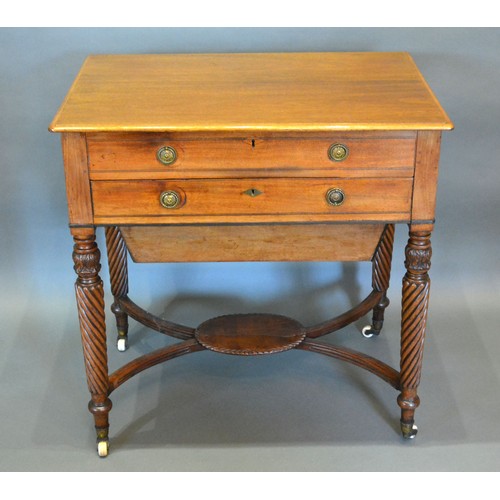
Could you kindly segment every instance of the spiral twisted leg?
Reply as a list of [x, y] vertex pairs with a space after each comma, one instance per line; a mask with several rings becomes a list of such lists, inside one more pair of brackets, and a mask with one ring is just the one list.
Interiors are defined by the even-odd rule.
[[430, 239], [431, 231], [418, 231], [410, 227], [410, 237], [405, 251], [406, 255], [405, 264], [407, 271], [403, 279], [402, 303], [400, 382], [401, 392], [398, 398], [398, 403], [401, 409], [401, 425], [402, 433], [405, 438], [413, 438], [417, 430], [414, 424], [414, 413], [420, 402], [417, 393], [417, 389], [420, 382], [428, 306], [430, 282], [428, 274], [432, 253]]
[[87, 382], [91, 397], [89, 404], [89, 410], [93, 414], [96, 428], [99, 453], [103, 456], [107, 455], [109, 422], [108, 415], [112, 405], [108, 397], [109, 385], [107, 355], [103, 284], [99, 275], [100, 265], [100, 253], [96, 243], [94, 229], [80, 228], [72, 230], [74, 241], [74, 249], [73, 253], [74, 267], [77, 277], [75, 287], [82, 343]]
[[127, 256], [127, 249], [119, 228], [115, 226], [105, 228], [107, 253], [111, 285], [111, 290], [115, 300], [110, 309], [114, 314], [116, 318], [117, 328], [117, 344], [118, 350], [123, 351], [127, 349], [128, 345], [128, 316], [121, 307], [118, 298], [128, 295], [128, 279]]
[[375, 291], [384, 292], [380, 300], [377, 305], [373, 308], [372, 324], [363, 328], [363, 336], [368, 337], [379, 334], [383, 326], [384, 320], [384, 313], [386, 308], [390, 302], [387, 296], [387, 291], [389, 287], [391, 269], [394, 235], [394, 224], [386, 225], [379, 244], [372, 259], [372, 287]]

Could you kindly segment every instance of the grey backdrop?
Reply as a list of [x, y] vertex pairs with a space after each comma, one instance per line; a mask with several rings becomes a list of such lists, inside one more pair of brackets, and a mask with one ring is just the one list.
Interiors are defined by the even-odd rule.
[[[499, 313], [500, 287], [499, 237], [500, 188], [500, 29], [199, 29], [0, 29], [0, 320], [0, 470], [498, 470], [500, 465], [500, 435], [498, 431], [500, 359]], [[395, 391], [361, 370], [311, 353], [291, 352], [268, 357], [242, 359], [210, 353], [197, 354], [145, 371], [116, 392], [111, 417], [112, 450], [106, 461], [97, 459], [82, 360], [74, 298], [72, 265], [59, 137], [46, 130], [85, 57], [90, 53], [233, 52], [245, 51], [409, 51], [457, 128], [443, 137], [436, 229], [433, 239], [432, 298], [417, 421], [421, 432], [413, 443], [400, 440]], [[193, 325], [209, 317], [227, 312], [270, 311], [291, 315], [308, 324], [342, 310], [370, 289], [370, 270], [367, 264], [210, 264], [130, 267], [132, 298], [155, 311]], [[400, 288], [406, 227], [397, 228], [395, 256], [385, 331], [379, 338], [367, 341], [358, 333], [363, 321], [336, 335], [337, 341], [397, 365]], [[132, 323], [130, 350], [123, 354], [111, 351], [110, 367], [171, 341]]]

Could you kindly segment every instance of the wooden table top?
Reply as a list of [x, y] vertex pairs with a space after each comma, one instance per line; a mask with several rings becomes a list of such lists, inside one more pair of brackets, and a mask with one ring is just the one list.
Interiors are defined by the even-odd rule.
[[450, 130], [453, 125], [426, 83], [408, 53], [276, 53], [157, 55], [94, 55], [87, 58], [64, 102], [49, 128], [52, 132], [116, 132], [123, 131], [180, 132], [243, 132], [247, 133], [304, 131], [311, 132], [362, 130]]

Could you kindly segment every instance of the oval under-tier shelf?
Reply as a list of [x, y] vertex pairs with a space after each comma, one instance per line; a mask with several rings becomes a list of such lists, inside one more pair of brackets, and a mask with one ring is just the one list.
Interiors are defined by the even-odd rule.
[[198, 326], [195, 333], [196, 340], [206, 348], [218, 352], [237, 355], [256, 355], [276, 353], [292, 349], [301, 343], [305, 337], [305, 328], [298, 322], [285, 316], [269, 314], [232, 314], [209, 319]]

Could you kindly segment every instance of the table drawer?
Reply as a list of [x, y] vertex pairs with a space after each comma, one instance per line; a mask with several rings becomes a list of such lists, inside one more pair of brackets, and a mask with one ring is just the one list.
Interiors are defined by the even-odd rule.
[[[327, 176], [386, 177], [412, 177], [415, 156], [415, 132], [399, 132], [382, 134], [352, 133], [334, 134], [325, 138], [241, 138], [173, 140], [157, 134], [120, 134], [114, 140], [96, 134], [87, 136], [90, 174], [93, 180], [130, 179], [221, 178], [236, 177], [323, 177]], [[164, 147], [163, 161], [171, 164], [163, 164], [158, 157]], [[335, 154], [345, 152], [345, 157]], [[341, 147], [331, 149], [337, 144]]]
[[266, 222], [343, 221], [358, 220], [407, 221], [409, 217], [412, 185], [412, 179], [350, 179], [328, 178], [306, 179], [279, 179], [258, 178], [252, 179], [149, 181], [93, 181], [92, 186], [95, 223], [160, 223]]

